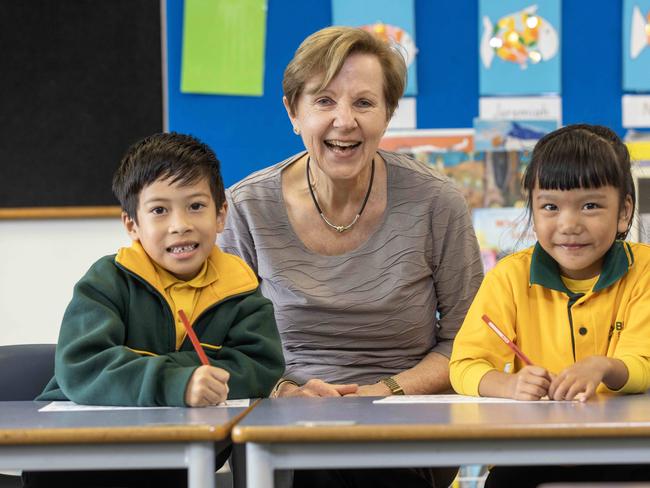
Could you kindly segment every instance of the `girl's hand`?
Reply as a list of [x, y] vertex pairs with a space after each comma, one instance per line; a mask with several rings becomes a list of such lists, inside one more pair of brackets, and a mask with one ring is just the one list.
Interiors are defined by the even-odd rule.
[[552, 379], [548, 371], [544, 368], [537, 366], [526, 366], [515, 374], [507, 375], [507, 387], [509, 397], [518, 400], [538, 400], [547, 395]]
[[[614, 373], [618, 365], [615, 361], [620, 361], [602, 356], [592, 356], [576, 362], [575, 364], [566, 368], [557, 375], [553, 380], [549, 389], [549, 397], [554, 400], [574, 400], [585, 401], [594, 395], [596, 390], [600, 383], [604, 381], [609, 373]], [[625, 381], [615, 386], [615, 389], [622, 387], [627, 379], [625, 377]], [[614, 374], [611, 379], [616, 379]], [[627, 370], [623, 364], [626, 373]]]
[[356, 393], [358, 388], [358, 384], [332, 384], [316, 379], [311, 379], [301, 387], [290, 383], [283, 383], [277, 393], [277, 397], [338, 397], [350, 394]]
[[208, 365], [204, 365], [197, 368], [190, 378], [186, 387], [185, 396], [185, 403], [189, 406], [196, 407], [216, 405], [225, 401], [229, 391], [227, 383], [229, 379], [229, 373], [223, 369]]

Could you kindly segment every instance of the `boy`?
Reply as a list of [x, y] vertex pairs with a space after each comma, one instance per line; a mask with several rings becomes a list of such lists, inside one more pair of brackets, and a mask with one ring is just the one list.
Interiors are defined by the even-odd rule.
[[[223, 230], [227, 207], [218, 159], [210, 148], [193, 137], [175, 133], [163, 133], [148, 137], [129, 148], [114, 176], [113, 190], [123, 208], [122, 219], [133, 244], [97, 261], [75, 287], [73, 297], [64, 315], [56, 352], [55, 375], [37, 400], [71, 400], [83, 404], [156, 406], [200, 406], [215, 405], [228, 399], [267, 396], [283, 372], [284, 361], [271, 303], [261, 295], [255, 274], [240, 258], [221, 252], [215, 244], [217, 234]], [[179, 317], [182, 308], [212, 363], [202, 366]]]

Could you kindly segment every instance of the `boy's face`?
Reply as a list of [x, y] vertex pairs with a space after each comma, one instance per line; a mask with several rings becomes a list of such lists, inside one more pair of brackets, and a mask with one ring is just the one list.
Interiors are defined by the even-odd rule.
[[217, 212], [207, 177], [192, 184], [180, 186], [178, 182], [172, 184], [170, 179], [160, 179], [142, 189], [140, 193], [137, 211], [138, 223], [123, 214], [122, 219], [131, 239], [139, 241], [152, 260], [178, 278], [187, 281], [196, 276], [213, 249], [217, 234], [224, 229], [226, 210], [226, 204]]

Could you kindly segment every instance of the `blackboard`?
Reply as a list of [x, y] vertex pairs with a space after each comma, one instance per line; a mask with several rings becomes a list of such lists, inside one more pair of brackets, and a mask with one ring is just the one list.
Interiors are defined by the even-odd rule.
[[117, 203], [111, 192], [112, 175], [127, 147], [138, 139], [163, 130], [163, 99], [161, 29], [161, 6], [158, 0], [0, 0], [0, 169], [0, 218], [22, 217], [91, 216], [115, 215]]

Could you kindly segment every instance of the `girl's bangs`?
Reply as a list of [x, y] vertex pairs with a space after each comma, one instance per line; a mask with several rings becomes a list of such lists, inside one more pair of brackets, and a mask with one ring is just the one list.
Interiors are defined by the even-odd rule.
[[549, 190], [569, 190], [579, 188], [597, 188], [605, 186], [611, 186], [618, 188], [623, 187], [622, 176], [614, 155], [608, 149], [605, 154], [593, 147], [589, 148], [597, 150], [576, 151], [572, 154], [568, 153], [565, 148], [561, 151], [550, 151], [545, 155], [541, 155], [537, 163], [536, 179], [538, 188]]

